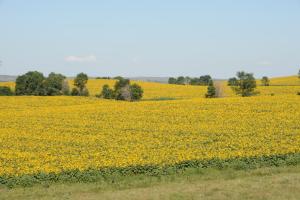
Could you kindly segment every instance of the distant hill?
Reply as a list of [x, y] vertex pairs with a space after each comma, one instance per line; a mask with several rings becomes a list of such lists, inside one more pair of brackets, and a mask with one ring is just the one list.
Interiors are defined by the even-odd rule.
[[270, 80], [270, 84], [273, 85], [289, 85], [291, 86], [296, 85], [300, 85], [300, 78], [299, 80], [298, 76], [287, 76], [285, 77], [279, 77], [271, 78]]
[[0, 82], [4, 82], [15, 81], [17, 77], [17, 76], [4, 75], [0, 75]]
[[128, 77], [129, 79], [134, 80], [140, 81], [151, 82], [165, 83], [169, 83], [168, 82], [169, 77]]

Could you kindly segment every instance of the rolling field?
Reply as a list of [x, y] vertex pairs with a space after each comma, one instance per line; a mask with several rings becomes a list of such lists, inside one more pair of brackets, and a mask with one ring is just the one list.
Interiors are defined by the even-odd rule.
[[80, 169], [78, 170], [95, 169], [106, 167], [120, 167], [156, 164], [160, 165], [173, 164], [189, 160], [205, 160], [217, 158], [224, 159], [240, 157], [247, 157], [296, 153], [300, 152], [300, 106], [299, 95], [279, 97], [226, 98], [218, 99], [195, 99], [171, 101], [147, 101], [132, 103], [101, 100], [90, 98], [64, 97], [1, 97], [0, 112], [1, 125], [0, 134], [1, 154], [0, 175], [21, 175], [42, 172], [48, 173], [53, 172], [58, 173], [65, 170]]
[[290, 76], [286, 77], [282, 77], [272, 78], [270, 81], [270, 85], [284, 85], [282, 86], [289, 85], [295, 85], [299, 86], [300, 84], [300, 78], [299, 80], [298, 76]]
[[[205, 168], [212, 166], [227, 165], [236, 160], [243, 161], [246, 168], [248, 164], [254, 163], [267, 162], [271, 165], [279, 165], [289, 159], [288, 163], [298, 163], [300, 150], [300, 97], [294, 93], [300, 86], [281, 86], [259, 87], [262, 95], [248, 98], [237, 97], [210, 99], [203, 98], [206, 88], [201, 86], [183, 86], [153, 83], [139, 82], [145, 90], [145, 100], [138, 102], [126, 102], [100, 99], [93, 97], [36, 97], [32, 96], [10, 97], [0, 97], [0, 182], [5, 185], [10, 184], [11, 179], [18, 185], [18, 180], [28, 176], [38, 180], [45, 177], [54, 181], [62, 174], [66, 172], [71, 173], [76, 172], [76, 178], [91, 171], [101, 174], [103, 169], [119, 169], [126, 174], [153, 171], [152, 166], [156, 169], [180, 165], [193, 166]], [[87, 84], [92, 94], [96, 94], [99, 88], [105, 83], [114, 84], [113, 80], [92, 80]], [[161, 98], [176, 98], [176, 100], [156, 101]], [[229, 88], [224, 87], [227, 95]], [[268, 94], [275, 93], [275, 97]]]

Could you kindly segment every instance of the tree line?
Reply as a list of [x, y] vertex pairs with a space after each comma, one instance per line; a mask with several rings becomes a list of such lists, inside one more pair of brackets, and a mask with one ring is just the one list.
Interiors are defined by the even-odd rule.
[[180, 76], [176, 78], [177, 77], [171, 77], [168, 79], [168, 83], [170, 84], [187, 85], [197, 85], [208, 86], [210, 82], [212, 79], [210, 75], [206, 75], [198, 77], [192, 78], [188, 76], [184, 77], [185, 76]]
[[[82, 96], [89, 96], [89, 91], [86, 85], [89, 78], [85, 73], [79, 73], [74, 80], [74, 86], [71, 91], [66, 76], [61, 74], [52, 72], [46, 77], [40, 72], [34, 71], [30, 71], [25, 74], [18, 76], [16, 80], [15, 91], [12, 91], [10, 87], [6, 86], [0, 86], [0, 96], [10, 96], [15, 95], [20, 96], [24, 95], [43, 96], [57, 96], [61, 95]], [[101, 92], [96, 97], [107, 99], [123, 100], [128, 101], [136, 101], [141, 99], [144, 92], [141, 86], [135, 83], [131, 84], [130, 80], [119, 76], [113, 78], [117, 80], [113, 88], [110, 88], [108, 84], [103, 85]], [[237, 73], [235, 77], [228, 79], [227, 83], [237, 95], [244, 97], [259, 94], [256, 90], [257, 84], [254, 74], [241, 71]], [[213, 98], [217, 96], [217, 90], [210, 75], [205, 75], [198, 78], [193, 78], [181, 76], [176, 78], [170, 77], [168, 81], [169, 84], [176, 84], [183, 85], [187, 84], [192, 85], [198, 85], [207, 86], [207, 92], [205, 95], [206, 98]], [[261, 80], [261, 85], [266, 86], [270, 85], [269, 77], [265, 76]], [[99, 78], [112, 79], [109, 77], [96, 77]], [[297, 76], [300, 80], [300, 69]], [[300, 95], [300, 91], [296, 94]]]
[[[12, 95], [21, 96], [59, 96], [63, 95], [80, 96], [90, 96], [89, 91], [86, 85], [89, 79], [87, 74], [83, 73], [78, 73], [74, 80], [74, 87], [70, 90], [69, 82], [65, 76], [61, 74], [52, 72], [46, 78], [41, 72], [35, 71], [30, 71], [26, 73], [17, 77], [14, 92], [9, 86], [0, 86], [0, 96], [14, 96]], [[129, 79], [124, 78], [119, 76], [115, 84], [114, 89], [110, 89], [108, 85], [104, 85], [99, 95], [96, 95], [96, 97], [108, 99], [124, 100], [129, 101], [136, 101], [141, 99], [143, 95], [143, 89], [137, 83], [131, 84]]]

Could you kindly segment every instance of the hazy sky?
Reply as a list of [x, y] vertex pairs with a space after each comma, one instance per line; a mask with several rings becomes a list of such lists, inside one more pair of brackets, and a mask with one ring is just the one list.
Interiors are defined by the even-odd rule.
[[266, 75], [271, 76], [289, 75], [296, 74], [300, 66], [300, 0], [201, 0], [73, 0], [0, 0], [0, 59], [3, 63], [0, 67], [0, 74], [8, 74], [15, 75], [31, 70], [37, 70], [47, 74], [52, 71], [73, 75], [82, 71], [94, 76], [173, 76], [182, 75], [197, 76], [210, 73], [214, 78], [226, 78], [234, 75], [239, 69], [253, 72], [258, 76]]

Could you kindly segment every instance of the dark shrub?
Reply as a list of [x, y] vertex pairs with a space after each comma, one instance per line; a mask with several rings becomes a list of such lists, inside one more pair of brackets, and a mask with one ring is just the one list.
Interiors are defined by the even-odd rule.
[[216, 97], [216, 89], [214, 85], [212, 79], [209, 83], [206, 95], [204, 96], [207, 98], [212, 98]]
[[130, 85], [131, 100], [136, 101], [136, 100], [140, 100], [142, 98], [143, 94], [143, 90], [140, 85], [133, 83], [135, 84]]
[[71, 95], [74, 96], [79, 96], [80, 94], [79, 90], [77, 88], [73, 88], [71, 92]]
[[104, 98], [105, 99], [113, 99], [114, 97], [114, 91], [109, 87], [110, 86], [106, 84], [104, 85], [103, 86], [102, 91], [100, 96]]
[[13, 94], [13, 93], [10, 87], [6, 86], [0, 86], [0, 96], [12, 96]]

